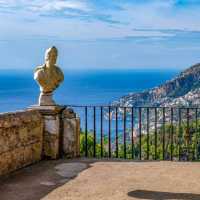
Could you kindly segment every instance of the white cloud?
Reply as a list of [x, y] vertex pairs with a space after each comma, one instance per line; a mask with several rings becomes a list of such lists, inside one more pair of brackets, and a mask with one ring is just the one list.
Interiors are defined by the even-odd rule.
[[64, 9], [76, 9], [86, 11], [90, 10], [89, 9], [89, 8], [86, 1], [85, 0], [79, 1], [81, 0], [50, 0], [52, 1], [46, 0], [35, 0], [31, 1], [23, 0], [0, 0], [0, 7], [3, 8], [8, 8], [12, 9], [16, 7], [20, 7], [25, 10], [26, 9], [32, 10], [35, 11], [58, 11]]
[[84, 1], [79, 1], [73, 0], [67, 1], [59, 0], [55, 0], [53, 1], [42, 1], [33, 3], [29, 5], [30, 8], [35, 11], [53, 11], [59, 11], [65, 9], [75, 9], [83, 11], [89, 11], [89, 8], [86, 2]]

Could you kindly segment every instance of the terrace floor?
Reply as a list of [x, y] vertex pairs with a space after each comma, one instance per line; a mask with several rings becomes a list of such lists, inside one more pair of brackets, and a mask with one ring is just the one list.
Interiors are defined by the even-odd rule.
[[0, 181], [0, 199], [3, 200], [65, 200], [114, 200], [143, 199], [160, 200], [175, 199], [200, 200], [200, 163], [180, 162], [170, 162], [166, 161], [162, 162], [139, 162], [115, 160], [92, 160], [86, 159], [68, 160], [62, 159], [64, 160], [52, 161], [43, 161], [35, 165], [25, 168], [14, 173], [8, 177], [3, 177]]

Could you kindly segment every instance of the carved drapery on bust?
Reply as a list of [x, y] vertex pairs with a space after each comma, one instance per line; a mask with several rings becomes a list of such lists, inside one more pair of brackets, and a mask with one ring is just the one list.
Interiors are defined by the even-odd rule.
[[56, 64], [58, 53], [56, 47], [52, 47], [48, 49], [47, 48], [45, 55], [45, 64], [37, 67], [34, 74], [34, 78], [38, 83], [40, 87], [40, 90], [39, 105], [55, 105], [55, 103], [52, 98], [52, 94], [53, 92], [60, 84], [64, 79], [64, 76], [62, 71], [61, 70]]

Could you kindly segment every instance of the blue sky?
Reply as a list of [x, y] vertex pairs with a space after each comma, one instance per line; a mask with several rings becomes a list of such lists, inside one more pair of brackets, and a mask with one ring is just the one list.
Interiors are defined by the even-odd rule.
[[200, 62], [200, 0], [31, 0], [0, 0], [0, 52], [1, 56], [0, 63], [0, 68], [24, 68], [31, 69], [38, 65], [43, 63], [43, 58], [45, 49], [53, 45], [57, 46], [59, 50], [59, 58], [58, 62], [61, 67], [68, 69], [88, 69], [104, 68], [108, 69], [129, 68], [158, 68], [162, 69], [173, 68], [178, 68], [182, 69], [188, 67], [193, 64]]

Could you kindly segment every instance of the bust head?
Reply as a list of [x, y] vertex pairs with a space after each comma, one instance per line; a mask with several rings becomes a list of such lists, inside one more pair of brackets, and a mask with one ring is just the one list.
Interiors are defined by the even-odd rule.
[[45, 63], [47, 67], [49, 67], [55, 65], [57, 60], [58, 51], [56, 47], [54, 46], [46, 50], [45, 55]]

